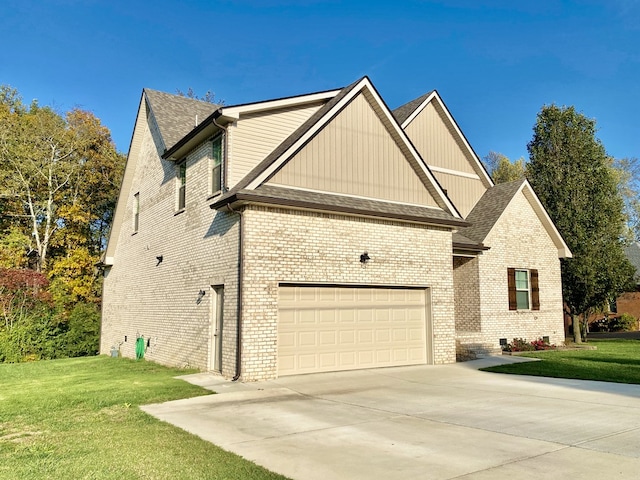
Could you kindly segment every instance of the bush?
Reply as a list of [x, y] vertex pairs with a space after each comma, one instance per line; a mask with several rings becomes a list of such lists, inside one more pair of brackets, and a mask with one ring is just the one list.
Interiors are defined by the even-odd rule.
[[515, 352], [534, 351], [554, 349], [556, 348], [556, 346], [545, 341], [541, 338], [532, 342], [528, 342], [524, 339], [520, 338], [514, 338], [512, 342], [507, 344], [508, 345], [503, 346], [503, 351], [508, 352]]
[[0, 362], [13, 363], [36, 360], [57, 358], [61, 356], [58, 347], [58, 338], [64, 327], [57, 321], [52, 308], [46, 305], [41, 305], [37, 308], [33, 308], [28, 314], [18, 316], [9, 324], [4, 324], [0, 330]]
[[609, 331], [633, 331], [637, 330], [638, 323], [636, 318], [629, 314], [625, 313], [621, 315], [621, 316], [609, 319]]
[[99, 346], [100, 322], [100, 313], [99, 309], [95, 304], [89, 303], [77, 303], [70, 313], [66, 322], [66, 332], [60, 337], [60, 350], [63, 356], [73, 357], [94, 355], [98, 352]]

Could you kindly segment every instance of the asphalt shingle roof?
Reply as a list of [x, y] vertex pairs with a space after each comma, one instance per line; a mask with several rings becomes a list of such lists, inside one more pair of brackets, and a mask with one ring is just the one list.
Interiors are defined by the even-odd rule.
[[149, 89], [144, 89], [146, 97], [163, 139], [165, 150], [168, 150], [191, 131], [196, 127], [196, 117], [200, 123], [220, 107], [220, 105]]
[[404, 104], [392, 111], [392, 113], [396, 119], [399, 124], [402, 124], [434, 91], [431, 91], [411, 101]]
[[450, 226], [463, 226], [468, 225], [465, 221], [454, 217], [450, 214], [440, 209], [380, 201], [371, 199], [350, 197], [338, 194], [313, 192], [268, 185], [263, 184], [254, 190], [243, 189], [230, 192], [216, 201], [210, 208], [219, 208], [225, 204], [237, 201], [262, 202], [269, 204], [291, 206], [295, 207], [364, 215], [393, 219], [404, 220]]
[[625, 249], [625, 253], [627, 257], [631, 264], [635, 267], [636, 271], [636, 281], [640, 281], [640, 242], [635, 241], [629, 245]]
[[471, 226], [461, 229], [459, 233], [479, 243], [483, 243], [487, 236], [525, 180], [521, 179], [513, 182], [499, 184], [487, 190], [467, 217], [466, 220], [471, 223]]

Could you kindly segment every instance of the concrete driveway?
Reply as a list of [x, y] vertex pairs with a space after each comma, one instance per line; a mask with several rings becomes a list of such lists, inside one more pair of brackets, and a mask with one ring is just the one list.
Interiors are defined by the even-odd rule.
[[480, 372], [477, 368], [492, 364], [521, 361], [519, 357], [491, 357], [486, 359], [450, 365], [405, 367], [287, 377], [274, 381], [246, 384], [230, 383], [210, 374], [189, 375], [181, 378], [219, 392], [215, 395], [146, 406], [143, 410], [274, 471], [295, 479], [484, 479], [567, 479], [640, 478], [640, 386], [584, 381], [503, 375]]

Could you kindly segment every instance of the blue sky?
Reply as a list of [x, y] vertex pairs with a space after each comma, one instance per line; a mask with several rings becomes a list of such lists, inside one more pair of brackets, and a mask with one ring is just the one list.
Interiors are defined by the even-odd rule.
[[171, 92], [193, 88], [198, 95], [210, 90], [228, 105], [337, 88], [368, 75], [391, 109], [433, 89], [437, 89], [480, 158], [493, 149], [513, 159], [526, 155], [537, 113], [544, 104], [572, 105], [598, 122], [598, 134], [609, 154], [617, 158], [640, 156], [640, 2], [633, 0], [450, 0], [376, 1], [290, 0], [236, 1], [4, 0], [0, 19], [0, 83], [17, 87], [26, 102], [35, 99], [64, 111], [77, 106], [94, 112], [110, 130], [119, 151], [127, 152], [142, 87]]

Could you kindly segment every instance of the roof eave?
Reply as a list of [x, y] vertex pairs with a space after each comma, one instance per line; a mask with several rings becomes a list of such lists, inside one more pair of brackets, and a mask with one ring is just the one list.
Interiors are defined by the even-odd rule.
[[221, 122], [228, 123], [233, 120], [222, 116], [220, 108], [210, 115], [174, 145], [162, 154], [162, 158], [166, 160], [179, 160], [184, 157], [193, 146], [202, 142], [219, 130], [217, 123], [219, 118]]
[[441, 227], [448, 227], [453, 229], [462, 227], [469, 226], [468, 222], [453, 217], [449, 219], [432, 218], [428, 217], [406, 214], [396, 214], [371, 210], [335, 205], [328, 205], [320, 203], [282, 198], [265, 196], [246, 191], [232, 193], [220, 198], [209, 206], [210, 208], [217, 210], [227, 206], [234, 209], [246, 204], [259, 204], [286, 207], [304, 210], [320, 211], [334, 213], [342, 213], [346, 215], [351, 215], [380, 218]]

